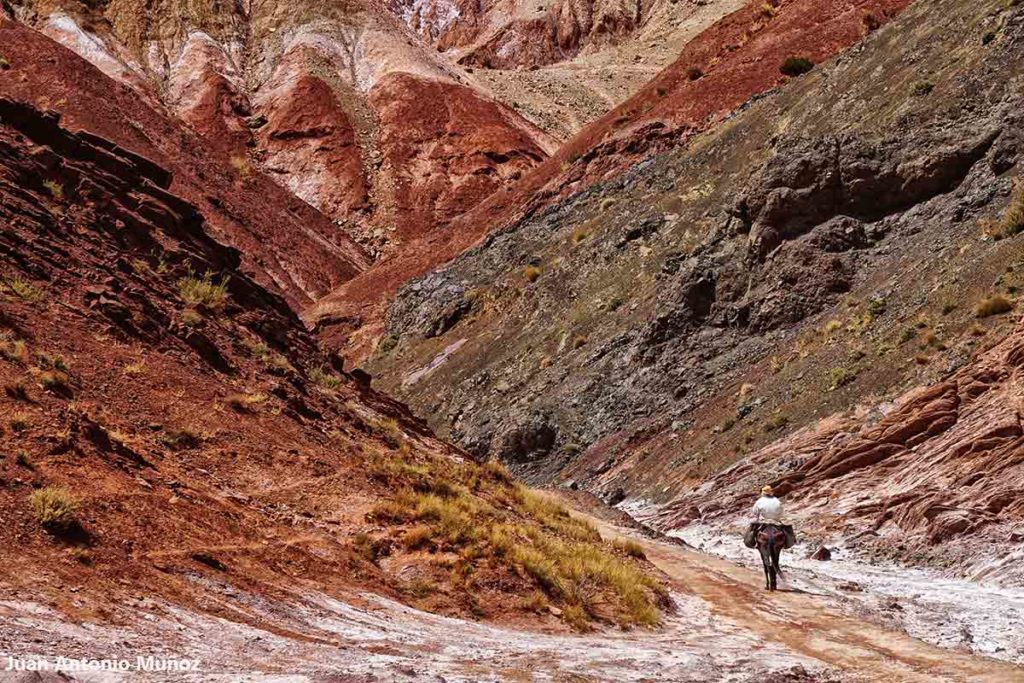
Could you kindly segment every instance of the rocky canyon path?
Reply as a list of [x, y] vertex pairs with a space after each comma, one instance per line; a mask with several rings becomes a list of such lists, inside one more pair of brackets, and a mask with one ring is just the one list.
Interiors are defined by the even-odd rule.
[[[315, 683], [340, 680], [485, 682], [524, 681], [611, 681], [691, 683], [788, 681], [794, 683], [1007, 682], [1024, 680], [1024, 669], [1015, 664], [925, 643], [874, 618], [858, 616], [855, 601], [843, 601], [814, 582], [806, 570], [794, 567], [785, 584], [800, 588], [766, 594], [759, 571], [670, 541], [644, 538], [635, 531], [592, 518], [604, 537], [628, 536], [641, 543], [649, 559], [667, 576], [675, 608], [658, 630], [602, 630], [586, 634], [538, 632], [512, 624], [496, 624], [430, 614], [369, 593], [327, 596], [299, 583], [278, 587], [274, 597], [233, 586], [210, 573], [180, 575], [181, 588], [202, 589], [207, 609], [200, 611], [146, 596], [109, 606], [110, 619], [84, 621], [0, 586], [0, 656], [134, 659], [138, 655], [187, 655], [202, 662], [200, 673], [55, 674], [43, 678], [0, 672], [0, 681], [145, 681]], [[79, 586], [64, 586], [76, 601], [92, 599]]]
[[762, 640], [839, 670], [842, 680], [887, 681], [926, 681], [1015, 682], [1024, 680], [1024, 668], [1005, 662], [934, 646], [895, 630], [890, 630], [842, 612], [817, 595], [801, 590], [781, 590], [771, 594], [763, 590], [763, 575], [724, 559], [672, 543], [644, 538], [603, 521], [588, 517], [606, 538], [626, 536], [641, 542], [649, 560], [669, 577], [676, 591], [698, 597], [707, 603], [713, 615], [742, 625]]

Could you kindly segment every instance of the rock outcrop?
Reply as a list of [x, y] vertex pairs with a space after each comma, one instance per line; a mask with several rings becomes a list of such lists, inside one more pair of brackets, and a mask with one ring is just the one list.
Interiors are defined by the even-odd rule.
[[821, 62], [876, 31], [908, 4], [906, 0], [866, 0], [850, 3], [841, 0], [792, 0], [766, 10], [764, 2], [752, 2], [720, 19], [684, 45], [682, 53], [638, 92], [589, 125], [558, 149], [557, 153], [504, 192], [495, 193], [471, 211], [452, 222], [451, 229], [430, 234], [401, 250], [309, 311], [307, 318], [325, 325], [334, 318], [358, 319], [365, 328], [347, 343], [346, 355], [358, 360], [371, 350], [368, 341], [382, 335], [381, 310], [398, 286], [433, 269], [470, 248], [500, 226], [511, 226], [517, 219], [553, 211], [559, 202], [618, 176], [653, 154], [680, 146], [724, 120], [751, 99], [793, 80], [779, 71], [786, 58], [800, 55]]
[[[1016, 238], [993, 239], [1019, 176], [1022, 15], [1002, 6], [919, 2], [871, 35], [862, 45], [750, 105], [682, 150], [649, 159], [619, 177], [576, 194], [494, 233], [443, 268], [405, 286], [388, 312], [385, 340], [368, 366], [380, 385], [408, 399], [438, 430], [480, 454], [502, 448], [521, 474], [546, 481], [571, 480], [611, 499], [619, 489], [660, 501], [781, 436], [855, 404], [935, 383], [969, 363], [973, 354], [1007, 332], [1010, 318], [975, 304], [1019, 291]], [[842, 474], [848, 466], [885, 463], [949, 426], [949, 396], [934, 399], [946, 408], [914, 434], [895, 433], [880, 445], [856, 445], [818, 462], [814, 472]], [[541, 427], [556, 438], [522, 438], [523, 430]], [[381, 271], [350, 283], [361, 287]]]
[[1018, 377], [1024, 357], [1024, 326], [1018, 326], [1006, 338], [947, 379], [912, 391], [890, 404], [870, 408], [864, 417], [838, 416], [773, 443], [675, 500], [658, 514], [656, 524], [670, 530], [695, 521], [689, 510], [699, 509], [701, 524], [722, 524], [747, 508], [761, 483], [771, 482], [803, 534], [819, 538], [837, 538], [864, 553], [910, 563], [949, 567], [978, 578], [1018, 583], [1024, 576], [1015, 562], [1001, 563], [998, 558], [1013, 547], [1006, 542], [1024, 519], [1024, 434], [1020, 419], [1021, 394]]

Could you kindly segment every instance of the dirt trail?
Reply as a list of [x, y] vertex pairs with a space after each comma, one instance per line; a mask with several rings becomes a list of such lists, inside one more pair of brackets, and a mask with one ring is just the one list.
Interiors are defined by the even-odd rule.
[[735, 621], [764, 639], [871, 681], [933, 681], [1007, 682], [1024, 680], [1024, 668], [982, 657], [940, 648], [908, 636], [841, 613], [831, 608], [815, 595], [800, 592], [782, 591], [770, 594], [763, 590], [763, 575], [721, 559], [672, 544], [639, 537], [625, 530], [588, 516], [606, 538], [627, 536], [641, 542], [650, 561], [669, 576], [679, 591], [696, 595], [708, 603], [713, 613]]

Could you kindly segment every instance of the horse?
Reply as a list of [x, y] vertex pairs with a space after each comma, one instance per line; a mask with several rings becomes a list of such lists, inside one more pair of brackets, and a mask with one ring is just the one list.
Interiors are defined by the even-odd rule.
[[785, 531], [781, 526], [769, 523], [763, 523], [757, 533], [756, 543], [762, 560], [766, 582], [766, 590], [773, 591], [777, 590], [777, 577], [781, 572], [779, 561], [781, 552], [786, 546], [787, 541]]

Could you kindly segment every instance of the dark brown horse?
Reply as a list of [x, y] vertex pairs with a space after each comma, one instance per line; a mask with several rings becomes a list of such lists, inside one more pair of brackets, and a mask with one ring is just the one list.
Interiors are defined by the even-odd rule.
[[777, 577], [781, 572], [779, 561], [781, 552], [786, 546], [787, 541], [785, 530], [780, 526], [768, 523], [763, 523], [757, 533], [756, 542], [763, 564], [766, 581], [766, 590], [775, 591], [777, 587]]

